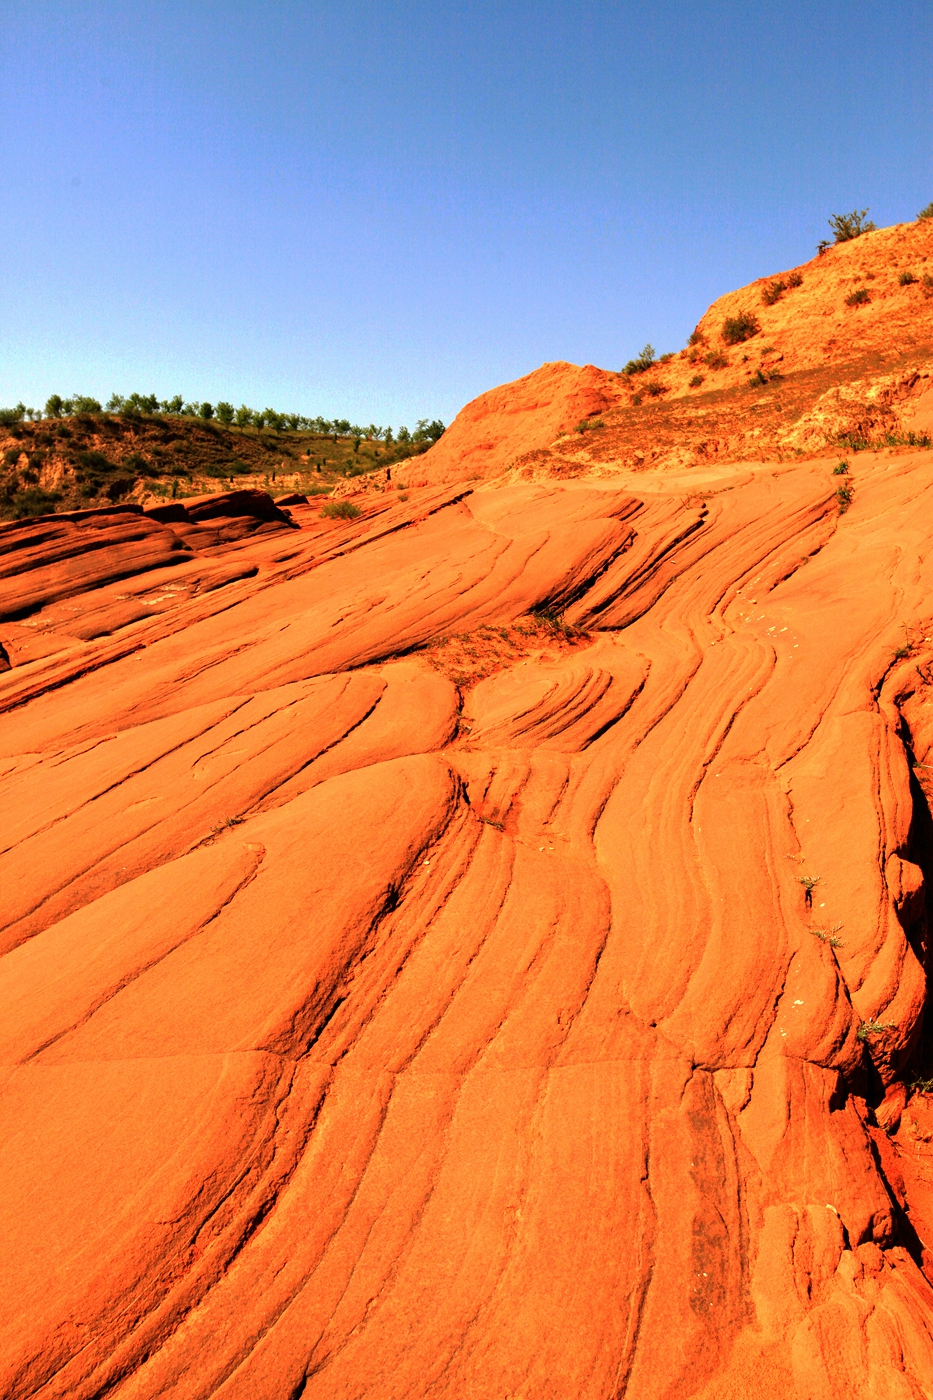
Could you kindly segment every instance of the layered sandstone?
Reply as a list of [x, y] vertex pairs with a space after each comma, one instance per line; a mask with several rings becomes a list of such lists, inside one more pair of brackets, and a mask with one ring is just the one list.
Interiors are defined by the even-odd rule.
[[[359, 520], [335, 523], [296, 503], [291, 525], [206, 543], [120, 514], [124, 571], [110, 582], [95, 574], [100, 517], [75, 520], [67, 597], [34, 534], [30, 603], [0, 626], [13, 657], [24, 628], [44, 637], [45, 655], [20, 657], [0, 679], [3, 751], [0, 1163], [2, 1393], [16, 1397], [564, 1397], [640, 1400], [925, 1395], [933, 1369], [931, 1138], [921, 1096], [901, 1116], [926, 1002], [928, 815], [921, 789], [933, 751], [931, 644], [933, 453], [860, 456], [851, 508], [841, 515], [826, 462], [787, 463], [684, 479], [645, 472], [609, 484], [430, 490], [370, 497]], [[6, 549], [29, 530], [6, 526]]]
[[[925, 1027], [933, 845], [933, 451], [921, 443], [930, 392], [921, 364], [883, 363], [883, 320], [865, 317], [858, 369], [799, 363], [756, 416], [740, 358], [717, 406], [679, 385], [690, 365], [668, 362], [668, 396], [635, 406], [636, 383], [588, 367], [552, 366], [476, 401], [423, 460], [430, 485], [373, 477], [353, 520], [323, 517], [318, 499], [274, 503], [259, 490], [62, 515], [0, 525], [0, 1332], [0, 1394], [129, 1400], [503, 1400], [919, 1400], [931, 1392], [933, 1349], [933, 1038]], [[816, 262], [775, 318], [876, 250], [919, 249], [923, 231], [884, 231]], [[884, 431], [894, 445], [849, 453], [849, 471], [833, 473], [844, 432], [861, 446]], [[784, 357], [809, 355], [810, 340], [788, 321]], [[700, 327], [747, 303], [748, 290], [713, 308]], [[927, 331], [916, 302], [913, 354]]]

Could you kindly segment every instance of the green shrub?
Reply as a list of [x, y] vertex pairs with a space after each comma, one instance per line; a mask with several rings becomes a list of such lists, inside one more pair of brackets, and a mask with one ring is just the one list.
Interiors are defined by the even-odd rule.
[[750, 376], [749, 383], [750, 387], [758, 387], [766, 385], [769, 381], [768, 376], [759, 368], [754, 374]]
[[764, 305], [769, 306], [776, 304], [780, 299], [787, 287], [787, 283], [780, 279], [775, 279], [765, 286], [762, 295], [762, 301]]
[[21, 421], [26, 412], [25, 405], [20, 402], [13, 408], [0, 408], [0, 426], [4, 426], [11, 427]]
[[697, 329], [695, 329], [688, 338], [688, 346], [693, 347], [706, 343], [706, 337]]
[[322, 515], [328, 518], [350, 520], [358, 518], [362, 513], [358, 506], [346, 499], [331, 501], [322, 506]]
[[233, 405], [224, 401], [220, 401], [216, 407], [216, 417], [223, 425], [228, 426], [234, 422], [235, 412]]
[[841, 460], [833, 470], [833, 475], [847, 475], [849, 470], [849, 463], [845, 460]]
[[622, 372], [627, 375], [640, 374], [651, 368], [655, 362], [655, 349], [648, 343], [642, 350], [638, 356], [627, 363]]
[[724, 319], [722, 331], [722, 338], [727, 345], [734, 345], [742, 343], [751, 338], [760, 331], [760, 324], [756, 316], [748, 312], [740, 312], [737, 316]]
[[917, 282], [917, 278], [909, 269], [901, 272], [898, 280], [901, 286], [908, 286]]
[[715, 350], [711, 350], [704, 358], [704, 362], [711, 370], [718, 370], [726, 367], [729, 363], [727, 357], [719, 351]]
[[834, 236], [834, 242], [837, 244], [852, 240], [868, 232], [875, 231], [876, 225], [872, 222], [864, 222], [869, 209], [864, 209], [860, 211], [853, 211], [848, 214], [832, 216], [828, 221]]
[[53, 513], [56, 506], [61, 499], [61, 493], [56, 491], [47, 491], [37, 486], [33, 486], [25, 490], [14, 494], [11, 503], [11, 509], [13, 517], [19, 519]]
[[694, 388], [700, 387], [704, 382], [704, 376], [698, 373], [693, 375], [689, 382], [689, 387]]
[[845, 513], [851, 504], [852, 498], [852, 488], [847, 482], [839, 486], [836, 491], [836, 500], [839, 507], [840, 514]]
[[659, 363], [666, 364], [670, 362], [674, 357], [674, 352], [666, 352], [659, 357]]
[[112, 469], [113, 465], [105, 455], [99, 451], [91, 450], [78, 453], [75, 461], [79, 467], [87, 471], [107, 471]]
[[660, 381], [653, 379], [645, 382], [643, 386], [644, 390], [650, 397], [655, 398], [659, 397], [668, 391], [667, 386], [663, 385]]
[[868, 289], [864, 287], [860, 287], [855, 290], [844, 299], [846, 306], [851, 307], [867, 304], [870, 300], [870, 293]]
[[921, 221], [933, 219], [933, 201], [917, 214], [917, 219]]
[[787, 283], [788, 288], [799, 288], [803, 283], [803, 276], [798, 270], [788, 274]]

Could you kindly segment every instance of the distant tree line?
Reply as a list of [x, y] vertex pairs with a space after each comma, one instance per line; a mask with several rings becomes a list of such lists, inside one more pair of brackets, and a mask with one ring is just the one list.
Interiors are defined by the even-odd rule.
[[[387, 445], [435, 443], [446, 429], [441, 420], [419, 419], [413, 431], [402, 425], [396, 430], [371, 424], [364, 427], [343, 419], [310, 418], [299, 414], [279, 412], [271, 408], [256, 410], [244, 404], [237, 409], [229, 402], [186, 402], [181, 394], [167, 400], [134, 392], [127, 396], [113, 394], [107, 402], [105, 411], [118, 413], [126, 417], [160, 414], [189, 417], [205, 421], [215, 420], [227, 427], [270, 429], [274, 431], [310, 431], [322, 435], [351, 437], [357, 440], [383, 440]], [[43, 411], [26, 407], [22, 402], [11, 408], [0, 409], [0, 425], [10, 426], [23, 420], [37, 421], [103, 412], [105, 408], [95, 398], [76, 394], [66, 399], [53, 393], [48, 399]]]

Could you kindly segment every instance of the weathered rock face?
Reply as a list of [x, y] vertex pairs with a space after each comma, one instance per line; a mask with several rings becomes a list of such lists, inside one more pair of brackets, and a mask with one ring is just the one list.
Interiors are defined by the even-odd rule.
[[547, 363], [533, 373], [484, 393], [464, 407], [438, 443], [424, 456], [396, 469], [396, 475], [414, 484], [436, 483], [498, 476], [517, 456], [548, 447], [559, 434], [570, 432], [581, 422], [622, 404], [624, 394], [617, 375], [590, 365], [581, 367], [564, 362]]
[[[859, 457], [851, 508], [840, 516], [827, 463], [778, 464], [686, 480], [647, 472], [604, 485], [439, 489], [373, 496], [356, 522], [326, 522], [299, 501], [291, 522], [235, 539], [195, 536], [177, 521], [73, 520], [68, 558], [40, 562], [65, 536], [34, 537], [29, 606], [8, 606], [0, 640], [14, 664], [0, 678], [3, 826], [0, 985], [0, 1391], [12, 1397], [317, 1397], [695, 1400], [925, 1396], [933, 1373], [930, 1124], [920, 1096], [900, 1115], [925, 1003], [930, 825], [922, 790], [932, 749], [933, 453]], [[441, 639], [458, 635], [459, 687], [445, 673]], [[126, 567], [100, 573], [102, 527]], [[8, 551], [26, 526], [0, 533]]]

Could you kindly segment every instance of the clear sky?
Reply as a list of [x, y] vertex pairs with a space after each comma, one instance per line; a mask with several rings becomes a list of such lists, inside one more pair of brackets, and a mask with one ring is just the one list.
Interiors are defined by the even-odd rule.
[[588, 1], [584, 0], [320, 0], [0, 0], [0, 404], [42, 405], [50, 393], [152, 392], [394, 425], [453, 414], [475, 394], [556, 358], [617, 368], [649, 341], [660, 351], [680, 348], [708, 303], [723, 292], [810, 258], [831, 214], [867, 206], [879, 226], [910, 219], [933, 198], [933, 3], [929, 0], [741, 0]]

